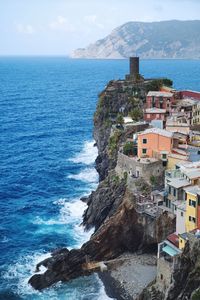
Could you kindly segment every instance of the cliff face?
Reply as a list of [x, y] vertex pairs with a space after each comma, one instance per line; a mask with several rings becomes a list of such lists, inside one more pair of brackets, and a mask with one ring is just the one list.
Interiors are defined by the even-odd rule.
[[[137, 87], [137, 85], [125, 86], [124, 92], [120, 83], [118, 87], [116, 82], [108, 86], [104, 92], [100, 95], [98, 106], [94, 118], [95, 127], [94, 132], [95, 139], [98, 147], [99, 155], [96, 162], [96, 166], [99, 173], [101, 181], [96, 191], [91, 194], [87, 200], [88, 207], [83, 216], [83, 223], [86, 229], [95, 227], [95, 231], [90, 240], [79, 249], [74, 250], [62, 249], [53, 253], [51, 257], [38, 264], [37, 271], [42, 264], [47, 268], [46, 272], [32, 276], [29, 282], [35, 289], [43, 289], [59, 281], [66, 281], [84, 275], [88, 275], [95, 270], [86, 268], [88, 261], [95, 262], [106, 261], [117, 257], [121, 254], [126, 251], [134, 252], [138, 250], [143, 251], [155, 249], [158, 242], [164, 239], [168, 234], [173, 232], [175, 227], [174, 220], [167, 214], [163, 214], [157, 219], [150, 216], [137, 213], [135, 206], [135, 200], [132, 193], [127, 186], [127, 176], [120, 177], [116, 174], [114, 169], [117, 162], [117, 156], [120, 144], [126, 137], [126, 133], [117, 129], [113, 130], [111, 119], [118, 114], [122, 107], [125, 114], [132, 109], [140, 106], [143, 98], [144, 86]], [[133, 98], [133, 90], [140, 94], [140, 99]], [[140, 190], [141, 194], [144, 191]]]
[[[62, 249], [53, 253], [53, 256], [38, 264], [37, 269], [42, 265], [46, 267], [47, 271], [42, 274], [33, 275], [29, 282], [34, 288], [40, 290], [49, 286], [59, 281], [66, 281], [81, 276], [91, 274], [92, 270], [85, 269], [85, 265], [87, 261], [94, 262], [106, 261], [117, 257], [121, 254], [126, 251], [134, 252], [138, 250], [150, 250], [154, 249], [158, 242], [162, 240], [167, 232], [158, 230], [160, 228], [160, 224], [170, 224], [168, 227], [167, 233], [174, 231], [174, 222], [167, 214], [163, 215], [156, 221], [148, 217], [140, 217], [136, 211], [135, 206], [128, 191], [123, 190], [123, 193], [120, 189], [120, 195], [118, 195], [118, 201], [121, 203], [113, 215], [108, 218], [109, 210], [104, 214], [106, 219], [89, 241], [83, 245], [80, 249], [68, 251], [67, 249]], [[98, 200], [102, 200], [101, 196]]]
[[199, 34], [200, 30], [200, 21], [179, 21], [174, 20], [170, 21], [166, 21], [146, 23], [142, 22], [129, 22], [113, 30], [110, 35], [90, 45], [86, 48], [75, 50], [72, 54], [72, 58], [126, 58], [132, 56], [135, 52], [142, 58], [194, 58], [199, 58], [200, 42], [200, 38]]

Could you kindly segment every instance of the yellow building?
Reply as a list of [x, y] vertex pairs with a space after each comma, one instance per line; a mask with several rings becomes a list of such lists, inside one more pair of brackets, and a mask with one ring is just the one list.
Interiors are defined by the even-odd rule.
[[192, 231], [193, 230], [199, 227], [198, 212], [198, 201], [200, 193], [200, 187], [197, 185], [193, 186], [191, 186], [184, 189], [185, 193], [186, 203], [186, 207], [185, 224], [186, 232]]

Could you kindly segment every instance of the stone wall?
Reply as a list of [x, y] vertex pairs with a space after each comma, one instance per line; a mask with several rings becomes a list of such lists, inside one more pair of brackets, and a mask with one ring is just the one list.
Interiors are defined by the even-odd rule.
[[116, 171], [119, 176], [124, 176], [124, 172], [128, 173], [129, 180], [137, 178], [143, 178], [146, 182], [150, 183], [151, 182], [150, 178], [153, 176], [157, 178], [158, 179], [162, 179], [164, 175], [164, 169], [162, 163], [162, 161], [153, 159], [154, 160], [148, 159], [139, 159], [136, 157], [129, 157], [119, 152], [118, 154], [118, 158], [117, 162]]
[[168, 288], [170, 286], [172, 275], [172, 267], [171, 263], [167, 262], [164, 258], [159, 258], [157, 262], [157, 272], [156, 285], [159, 291], [165, 293], [165, 292]]

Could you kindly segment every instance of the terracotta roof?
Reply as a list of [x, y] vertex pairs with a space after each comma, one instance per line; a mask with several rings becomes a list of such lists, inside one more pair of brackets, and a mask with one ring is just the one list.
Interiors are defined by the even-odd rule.
[[171, 242], [171, 243], [177, 247], [179, 247], [179, 239], [178, 235], [177, 235], [174, 233], [170, 234], [167, 238], [167, 240]]

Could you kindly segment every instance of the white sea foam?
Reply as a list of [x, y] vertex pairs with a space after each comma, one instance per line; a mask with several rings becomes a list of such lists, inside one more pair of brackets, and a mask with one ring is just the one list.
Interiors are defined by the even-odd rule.
[[[88, 240], [93, 232], [93, 230], [86, 232], [81, 224], [82, 218], [83, 213], [87, 207], [87, 205], [79, 199], [74, 199], [72, 200], [64, 198], [60, 199], [52, 203], [59, 206], [59, 213], [57, 217], [45, 220], [38, 216], [32, 222], [35, 224], [40, 225], [36, 232], [38, 234], [44, 234], [55, 229], [51, 226], [56, 225], [63, 225], [58, 227], [57, 227], [55, 232], [64, 233], [67, 229], [68, 234], [73, 236], [73, 239], [77, 247], [81, 247], [82, 244]], [[66, 228], [64, 225], [73, 225], [72, 229]], [[84, 194], [85, 197], [88, 194]]]
[[86, 165], [90, 165], [94, 163], [98, 153], [97, 147], [94, 147], [94, 141], [86, 141], [84, 144], [82, 151], [79, 153], [74, 157], [69, 159], [71, 161], [75, 163], [81, 163]]
[[[36, 253], [32, 255], [27, 255], [20, 257], [18, 261], [14, 264], [8, 266], [7, 271], [5, 271], [2, 275], [2, 276], [5, 280], [9, 280], [10, 284], [12, 283], [12, 280], [18, 280], [17, 290], [16, 292], [21, 296], [29, 294], [39, 294], [39, 292], [38, 292], [31, 287], [28, 283], [30, 276], [34, 274], [35, 268], [38, 263], [43, 260], [49, 257], [50, 257], [50, 253]], [[41, 267], [39, 272], [36, 274], [43, 273], [46, 269], [45, 267]]]
[[107, 295], [105, 291], [105, 288], [102, 282], [98, 277], [96, 274], [96, 280], [100, 281], [99, 282], [100, 288], [99, 295], [97, 300], [110, 300], [108, 299], [116, 300], [115, 298], [111, 298], [108, 296]]
[[67, 177], [71, 179], [77, 180], [88, 183], [95, 183], [95, 185], [98, 181], [98, 175], [97, 171], [93, 168], [87, 168], [83, 170], [78, 174], [72, 174]]

